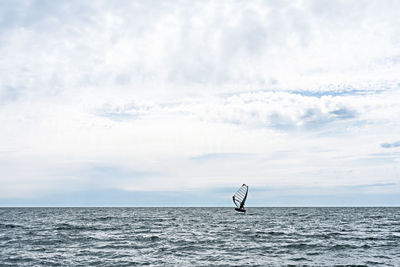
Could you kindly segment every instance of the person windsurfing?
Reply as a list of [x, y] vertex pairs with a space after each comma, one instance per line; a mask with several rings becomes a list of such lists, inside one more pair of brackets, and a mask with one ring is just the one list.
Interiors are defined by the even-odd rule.
[[244, 208], [245, 202], [247, 198], [248, 190], [248, 186], [245, 184], [243, 184], [239, 189], [232, 197], [233, 201], [236, 206], [235, 210], [238, 211], [243, 212], [247, 211]]

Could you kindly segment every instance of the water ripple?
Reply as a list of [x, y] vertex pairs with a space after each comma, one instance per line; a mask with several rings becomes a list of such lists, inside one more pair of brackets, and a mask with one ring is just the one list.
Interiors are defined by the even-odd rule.
[[144, 265], [158, 266], [175, 265], [213, 265], [227, 266], [249, 265], [254, 266], [277, 265], [350, 265], [354, 266], [377, 265], [400, 266], [400, 208], [249, 208], [247, 214], [240, 214], [229, 208], [2, 208], [0, 212], [1, 216], [0, 229], [0, 265], [19, 266], [46, 265], [64, 265], [121, 266]]

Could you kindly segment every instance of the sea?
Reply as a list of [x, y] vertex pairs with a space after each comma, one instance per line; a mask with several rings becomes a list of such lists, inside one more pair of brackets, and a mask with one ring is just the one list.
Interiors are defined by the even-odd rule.
[[161, 266], [328, 266], [400, 266], [400, 207], [349, 208], [257, 208], [249, 207], [245, 214], [237, 212], [232, 208], [168, 208], [0, 208], [0, 266], [133, 266], [138, 265]]

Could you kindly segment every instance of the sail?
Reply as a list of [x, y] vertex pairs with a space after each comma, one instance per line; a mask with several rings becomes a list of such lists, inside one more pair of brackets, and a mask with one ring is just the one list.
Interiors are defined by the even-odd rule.
[[247, 196], [248, 190], [248, 186], [244, 184], [239, 188], [239, 189], [233, 196], [233, 201], [237, 207], [237, 208], [242, 209], [243, 209]]

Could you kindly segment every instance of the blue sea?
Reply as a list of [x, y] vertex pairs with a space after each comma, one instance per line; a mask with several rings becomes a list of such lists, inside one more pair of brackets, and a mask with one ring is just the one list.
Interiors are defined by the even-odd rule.
[[283, 265], [322, 266], [344, 265], [367, 266], [375, 265], [400, 266], [400, 208], [253, 208], [249, 207], [246, 214], [235, 212], [233, 208], [0, 208], [0, 266], [125, 266], [140, 265], [163, 266], [279, 266]]

